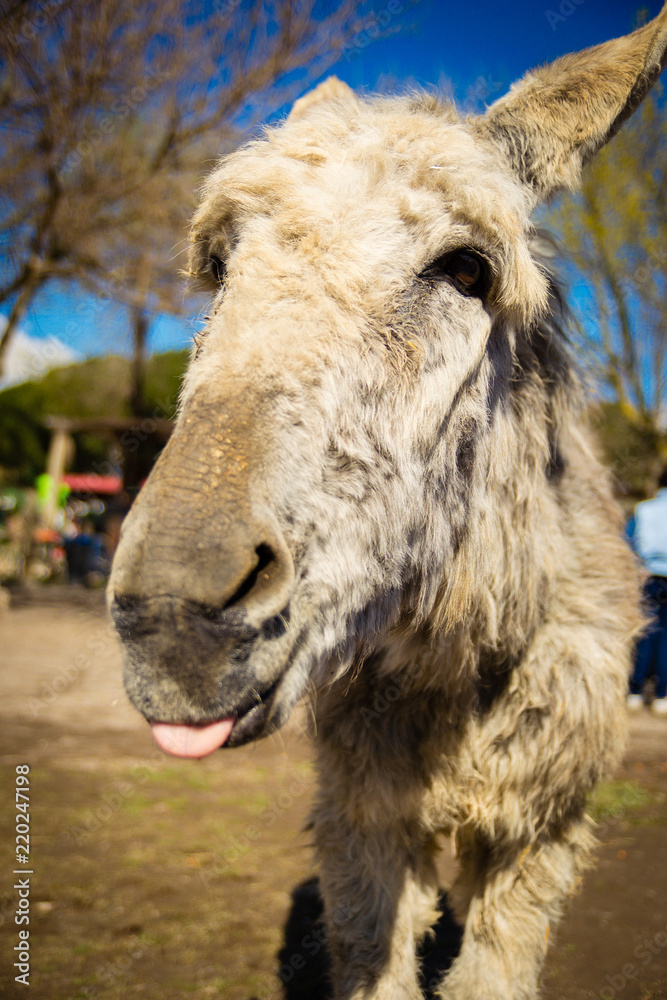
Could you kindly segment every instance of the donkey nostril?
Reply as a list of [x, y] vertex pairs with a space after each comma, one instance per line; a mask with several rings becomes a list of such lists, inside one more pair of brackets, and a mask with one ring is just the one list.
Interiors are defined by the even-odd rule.
[[[222, 538], [212, 531], [203, 538], [169, 541], [176, 549], [164, 572], [160, 566], [154, 573], [149, 557], [151, 545], [140, 546], [133, 562], [122, 568], [114, 570], [111, 609], [117, 628], [134, 633], [146, 623], [156, 622], [170, 634], [181, 631], [188, 635], [196, 620], [209, 640], [230, 630], [237, 636], [240, 628], [258, 631], [266, 621], [286, 608], [291, 598], [295, 577], [292, 555], [279, 529], [268, 517], [267, 523], [247, 522], [231, 523]], [[159, 529], [155, 538], [167, 548]]]
[[260, 584], [264, 582], [261, 578], [263, 574], [267, 574], [277, 562], [275, 554], [269, 545], [262, 543], [256, 547], [257, 563], [224, 605], [223, 611], [238, 603]]

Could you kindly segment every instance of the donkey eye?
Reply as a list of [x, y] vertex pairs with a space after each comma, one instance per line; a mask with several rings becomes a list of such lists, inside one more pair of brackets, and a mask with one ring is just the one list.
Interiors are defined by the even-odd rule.
[[434, 279], [441, 278], [450, 278], [459, 291], [467, 295], [481, 298], [487, 290], [489, 281], [489, 267], [487, 261], [479, 254], [468, 251], [455, 251], [444, 255], [428, 266], [422, 274], [422, 277]]
[[208, 268], [212, 277], [217, 284], [222, 285], [224, 282], [226, 274], [226, 265], [220, 257], [216, 255], [210, 255], [208, 261]]
[[454, 255], [448, 262], [447, 269], [451, 276], [462, 283], [469, 291], [479, 284], [483, 274], [483, 265], [481, 260], [477, 257], [468, 253], [459, 253]]

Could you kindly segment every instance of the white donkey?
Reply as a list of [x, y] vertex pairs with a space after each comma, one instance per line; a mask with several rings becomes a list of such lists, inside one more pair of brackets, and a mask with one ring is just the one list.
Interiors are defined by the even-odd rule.
[[631, 36], [564, 58], [527, 76], [480, 118], [460, 118], [451, 106], [425, 96], [364, 101], [334, 80], [299, 102], [287, 121], [224, 159], [209, 179], [194, 223], [192, 268], [214, 295], [210, 318], [187, 375], [176, 429], [126, 522], [110, 585], [110, 606], [125, 648], [127, 691], [165, 749], [192, 758], [258, 738], [282, 725], [304, 692], [314, 698], [319, 787], [312, 813], [338, 1000], [413, 1000], [420, 997], [415, 946], [436, 918], [435, 837], [444, 830], [457, 837], [461, 870], [455, 890], [465, 921], [463, 947], [438, 989], [445, 1000], [527, 1000], [534, 996], [551, 928], [586, 862], [592, 839], [585, 813], [585, 796], [623, 748], [625, 682], [633, 635], [639, 626], [637, 570], [626, 547], [606, 476], [591, 450], [577, 378], [567, 352], [548, 275], [531, 252], [531, 210], [558, 189], [576, 187], [582, 166], [636, 108], [665, 63], [667, 9]]

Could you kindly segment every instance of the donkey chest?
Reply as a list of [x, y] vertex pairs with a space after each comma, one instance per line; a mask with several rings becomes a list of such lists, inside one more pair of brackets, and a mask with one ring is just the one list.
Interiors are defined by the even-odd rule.
[[328, 797], [334, 798], [353, 823], [364, 826], [376, 824], [379, 816], [386, 815], [426, 834], [449, 829], [465, 820], [465, 806], [468, 796], [468, 784], [462, 763], [465, 758], [466, 726], [457, 718], [459, 713], [436, 695], [392, 700], [392, 690], [386, 686], [380, 695], [362, 699], [350, 698], [335, 711], [328, 711], [318, 722], [318, 734], [321, 788]]

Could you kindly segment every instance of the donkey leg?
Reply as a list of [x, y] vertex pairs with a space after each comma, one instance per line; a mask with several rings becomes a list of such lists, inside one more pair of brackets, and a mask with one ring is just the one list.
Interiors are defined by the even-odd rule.
[[487, 847], [473, 837], [463, 837], [461, 856], [462, 870], [460, 887], [468, 897], [469, 903], [460, 953], [440, 987], [439, 996], [444, 1000], [532, 1000], [537, 995], [538, 979], [547, 949], [550, 930], [560, 916], [566, 896], [573, 888], [586, 864], [592, 841], [588, 825], [584, 820], [574, 823], [555, 837], [540, 839], [524, 850], [517, 847], [502, 849]]
[[361, 832], [339, 824], [330, 836], [316, 829], [327, 932], [333, 967], [334, 993], [336, 1000], [421, 1000], [415, 946], [436, 919], [437, 878], [430, 851], [413, 848], [401, 833], [391, 827]]

